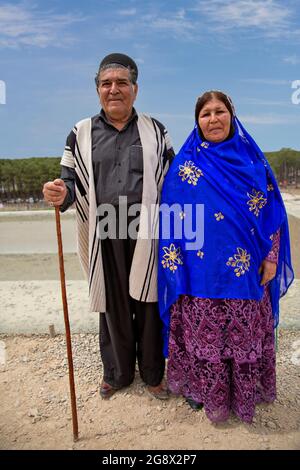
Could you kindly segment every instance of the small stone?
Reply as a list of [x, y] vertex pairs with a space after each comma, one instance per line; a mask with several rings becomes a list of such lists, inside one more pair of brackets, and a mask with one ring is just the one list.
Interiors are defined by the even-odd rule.
[[39, 416], [40, 414], [38, 409], [30, 409], [28, 413], [29, 418], [30, 417], [34, 417], [35, 418]]

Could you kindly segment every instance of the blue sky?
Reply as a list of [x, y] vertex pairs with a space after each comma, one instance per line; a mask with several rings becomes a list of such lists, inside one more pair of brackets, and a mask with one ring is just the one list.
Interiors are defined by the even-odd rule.
[[168, 127], [176, 151], [180, 148], [194, 124], [194, 106], [196, 97], [209, 88], [221, 89], [230, 94], [235, 104], [238, 116], [264, 151], [290, 147], [300, 150], [300, 91], [294, 104], [291, 96], [298, 91], [292, 88], [292, 83], [300, 80], [300, 0], [124, 0], [66, 0], [32, 0], [18, 1], [0, 0], [0, 158], [61, 155], [67, 134], [76, 122], [99, 112], [99, 105], [94, 86], [94, 76], [100, 61], [107, 53], [123, 52], [133, 57], [139, 66], [139, 94], [136, 103], [137, 110], [150, 113]]

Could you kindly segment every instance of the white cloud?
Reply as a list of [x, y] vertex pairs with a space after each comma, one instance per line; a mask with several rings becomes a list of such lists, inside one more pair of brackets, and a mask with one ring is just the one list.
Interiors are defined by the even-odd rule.
[[61, 46], [71, 43], [75, 40], [70, 34], [65, 31], [66, 27], [84, 19], [78, 15], [70, 14], [56, 14], [49, 12], [37, 10], [35, 6], [28, 6], [28, 3], [20, 3], [16, 5], [9, 3], [0, 5], [0, 47], [36, 46], [34, 47]]
[[106, 25], [105, 30], [107, 35], [113, 35], [119, 38], [127, 38], [132, 36], [136, 36], [142, 32], [144, 34], [147, 32], [153, 35], [153, 32], [166, 35], [171, 36], [177, 39], [184, 39], [195, 40], [199, 32], [199, 24], [193, 19], [186, 18], [185, 11], [186, 10], [182, 9], [177, 11], [168, 13], [145, 13], [138, 17], [128, 19], [123, 14], [124, 21], [120, 20], [110, 24]]
[[179, 40], [199, 41], [200, 39], [205, 41], [209, 34], [221, 34], [223, 45], [226, 40], [225, 31], [229, 34], [240, 33], [242, 29], [252, 36], [266, 37], [270, 39], [286, 38], [296, 40], [300, 39], [300, 28], [294, 23], [297, 12], [292, 8], [294, 4], [292, 0], [288, 4], [280, 0], [197, 0], [195, 7], [192, 1], [185, 2], [184, 7], [174, 8], [162, 4], [157, 8], [154, 2], [150, 9], [146, 4], [142, 11], [130, 6], [118, 10], [114, 23], [106, 25], [107, 34], [114, 34], [117, 38], [136, 36], [141, 33], [157, 33], [167, 35]]
[[261, 99], [253, 98], [246, 98], [241, 100], [242, 103], [246, 104], [262, 106], [266, 106], [283, 107], [291, 107], [292, 105], [290, 101], [279, 101], [273, 100], [275, 101], [270, 101]]
[[180, 9], [175, 13], [175, 17], [178, 19], [184, 19], [186, 15], [185, 9], [182, 8]]
[[289, 56], [284, 58], [284, 62], [292, 65], [296, 65], [300, 64], [300, 57], [295, 56], [294, 54], [293, 56]]
[[208, 2], [201, 1], [195, 9], [205, 15], [208, 21], [211, 22], [211, 28], [218, 31], [232, 30], [239, 28], [257, 29], [263, 32], [270, 37], [278, 37], [282, 35], [290, 33], [290, 27], [293, 16], [292, 10], [285, 4], [283, 4], [276, 0], [211, 0]]
[[117, 13], [122, 16], [132, 16], [136, 15], [137, 10], [135, 9], [137, 8], [130, 8], [126, 9], [118, 10], [118, 12]]
[[144, 59], [140, 58], [136, 58], [134, 59], [137, 64], [144, 64], [145, 63]]
[[206, 14], [209, 19], [223, 24], [224, 28], [247, 27], [253, 27], [265, 28], [269, 26], [284, 26], [291, 15], [291, 11], [286, 7], [273, 0], [210, 0], [210, 2], [203, 2], [198, 6], [199, 10]]
[[300, 120], [298, 116], [284, 115], [279, 115], [269, 114], [267, 115], [243, 115], [239, 116], [239, 120], [240, 119], [242, 123], [252, 124], [267, 125], [290, 124], [295, 124], [300, 123]]
[[183, 37], [184, 36], [189, 36], [189, 33], [195, 30], [195, 25], [193, 22], [180, 17], [175, 16], [173, 17], [158, 17], [154, 18], [150, 26], [155, 29], [173, 33], [174, 35]]
[[266, 78], [258, 79], [250, 78], [248, 79], [242, 79], [241, 81], [243, 82], [256, 84], [260, 84], [274, 86], [291, 86], [292, 80], [272, 79], [264, 79]]

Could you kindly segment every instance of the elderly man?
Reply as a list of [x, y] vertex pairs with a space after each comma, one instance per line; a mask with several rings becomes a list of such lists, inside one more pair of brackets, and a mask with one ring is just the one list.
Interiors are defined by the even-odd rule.
[[[79, 257], [88, 279], [91, 311], [100, 312], [100, 350], [104, 371], [100, 392], [101, 398], [109, 398], [118, 390], [131, 384], [134, 379], [136, 358], [141, 376], [149, 392], [158, 399], [167, 399], [167, 392], [163, 385], [163, 379], [165, 363], [162, 346], [162, 328], [157, 305], [157, 210], [152, 217], [150, 224], [150, 236], [142, 237], [146, 229], [147, 214], [159, 201], [163, 178], [174, 155], [167, 131], [161, 123], [151, 117], [136, 112], [133, 106], [138, 90], [137, 80], [138, 72], [136, 63], [127, 55], [114, 53], [103, 58], [96, 76], [96, 87], [102, 108], [100, 113], [93, 117], [79, 122], [68, 136], [64, 153], [61, 162], [62, 167], [61, 178], [45, 184], [43, 190], [45, 200], [65, 211], [75, 200]], [[97, 224], [103, 220], [101, 207], [113, 207], [117, 212], [116, 221], [117, 228], [125, 222], [119, 214], [124, 201], [128, 210], [138, 203], [141, 207], [137, 237], [119, 236], [120, 230], [108, 230], [105, 236], [97, 230]], [[133, 220], [128, 216], [126, 230]]]

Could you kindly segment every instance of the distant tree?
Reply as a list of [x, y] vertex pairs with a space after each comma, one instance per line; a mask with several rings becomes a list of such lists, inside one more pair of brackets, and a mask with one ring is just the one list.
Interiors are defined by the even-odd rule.
[[52, 157], [42, 157], [38, 158], [14, 159], [0, 159], [0, 200], [7, 200], [20, 198], [24, 200], [31, 197], [40, 199], [43, 197], [42, 192], [42, 187], [45, 182], [59, 177], [60, 173], [60, 158]]
[[295, 187], [300, 187], [300, 151], [297, 151], [290, 148], [283, 148], [279, 151], [275, 152], [266, 152], [265, 154], [272, 168], [279, 183], [286, 185], [295, 185]]

